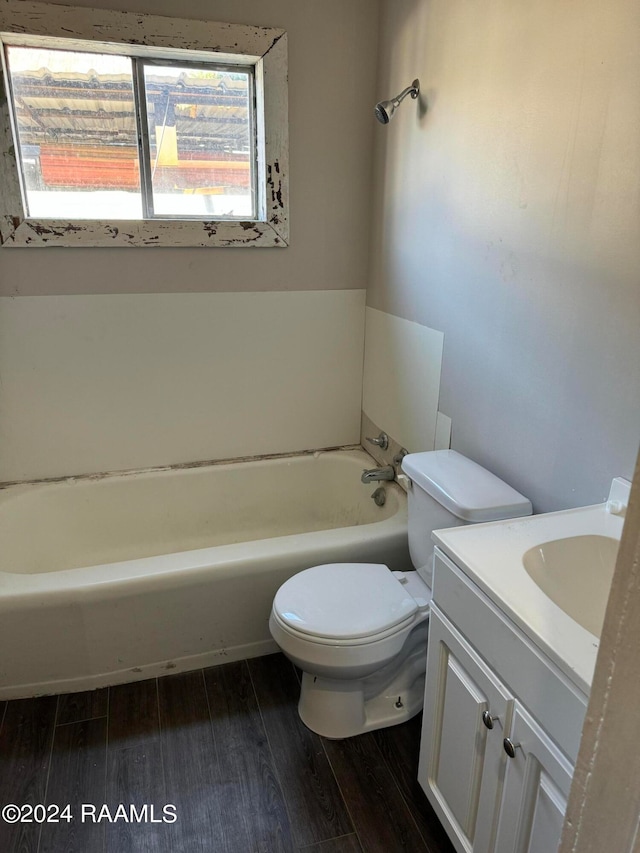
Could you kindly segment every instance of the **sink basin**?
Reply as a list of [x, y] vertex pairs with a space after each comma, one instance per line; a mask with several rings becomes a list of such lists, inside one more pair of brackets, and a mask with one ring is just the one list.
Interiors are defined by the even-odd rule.
[[619, 545], [618, 539], [600, 535], [578, 535], [545, 542], [528, 549], [522, 557], [525, 569], [541, 590], [557, 605], [584, 628], [599, 638], [601, 632]]
[[433, 538], [439, 549], [484, 593], [506, 618], [510, 619], [563, 673], [585, 695], [590, 691], [599, 643], [630, 491], [630, 482], [615, 477], [606, 503], [513, 519], [468, 525], [434, 531]]

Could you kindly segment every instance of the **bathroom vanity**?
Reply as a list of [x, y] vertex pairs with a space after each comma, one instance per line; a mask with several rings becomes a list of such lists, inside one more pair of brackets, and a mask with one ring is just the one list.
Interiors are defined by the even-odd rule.
[[[498, 523], [476, 525], [434, 532], [436, 544], [423, 725], [418, 779], [458, 852], [471, 853], [553, 853], [558, 847], [592, 679], [601, 626], [623, 522], [624, 505], [611, 499], [608, 504]], [[582, 590], [588, 570], [604, 576], [604, 596]], [[545, 582], [545, 571], [555, 585]]]

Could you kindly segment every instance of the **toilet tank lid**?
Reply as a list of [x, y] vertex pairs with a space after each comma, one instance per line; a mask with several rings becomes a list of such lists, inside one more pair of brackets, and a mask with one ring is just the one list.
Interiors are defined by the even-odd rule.
[[477, 523], [530, 515], [533, 508], [529, 500], [499, 478], [478, 464], [453, 450], [439, 450], [406, 455], [402, 461], [402, 469], [414, 483], [425, 491], [455, 516], [465, 521]]

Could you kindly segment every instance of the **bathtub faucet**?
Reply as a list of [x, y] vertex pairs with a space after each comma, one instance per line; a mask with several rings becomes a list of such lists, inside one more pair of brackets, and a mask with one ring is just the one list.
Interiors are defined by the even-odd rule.
[[368, 484], [369, 483], [379, 481], [393, 481], [395, 478], [395, 473], [394, 468], [390, 465], [382, 468], [366, 469], [363, 472], [361, 478], [362, 483]]

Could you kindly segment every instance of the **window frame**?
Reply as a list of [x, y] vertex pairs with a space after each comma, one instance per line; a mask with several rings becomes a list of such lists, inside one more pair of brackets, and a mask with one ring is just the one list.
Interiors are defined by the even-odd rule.
[[[289, 241], [287, 42], [287, 33], [281, 29], [181, 19], [143, 14], [45, 4], [20, 0], [5, 0], [0, 5], [0, 43], [2, 58], [0, 89], [0, 243], [2, 247], [37, 246], [151, 246], [286, 247]], [[258, 155], [256, 189], [257, 216], [256, 220], [176, 218], [163, 217], [135, 220], [81, 220], [25, 218], [20, 166], [16, 158], [12, 110], [8, 98], [4, 44], [83, 49], [91, 42], [97, 52], [127, 55], [144, 60], [210, 62], [219, 65], [253, 66], [256, 98], [255, 129]]]

